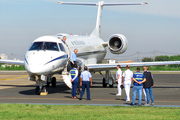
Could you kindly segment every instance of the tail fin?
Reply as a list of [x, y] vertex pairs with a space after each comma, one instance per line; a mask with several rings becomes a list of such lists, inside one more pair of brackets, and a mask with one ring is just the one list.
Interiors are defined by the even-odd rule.
[[97, 3], [86, 3], [72, 2], [58, 2], [58, 4], [62, 4], [73, 5], [83, 5], [94, 6], [98, 6], [97, 18], [96, 22], [96, 26], [92, 33], [89, 35], [95, 37], [100, 37], [101, 20], [101, 15], [103, 7], [104, 6], [111, 6], [126, 5], [142, 5], [147, 4], [147, 2], [135, 3], [104, 3], [104, 1], [101, 1]]

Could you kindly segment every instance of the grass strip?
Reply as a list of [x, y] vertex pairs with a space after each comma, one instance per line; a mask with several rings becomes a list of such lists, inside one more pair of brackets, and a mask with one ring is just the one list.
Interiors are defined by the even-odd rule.
[[12, 120], [42, 120], [40, 119], [47, 120], [61, 120], [59, 119], [66, 120], [116, 120], [127, 119], [127, 120], [131, 119], [144, 120], [165, 120], [169, 119], [173, 120], [177, 120], [180, 119], [180, 108], [176, 107], [135, 107], [111, 106], [97, 106], [77, 105], [43, 105], [23, 104], [0, 104], [0, 119], [3, 120], [7, 120], [5, 119]]

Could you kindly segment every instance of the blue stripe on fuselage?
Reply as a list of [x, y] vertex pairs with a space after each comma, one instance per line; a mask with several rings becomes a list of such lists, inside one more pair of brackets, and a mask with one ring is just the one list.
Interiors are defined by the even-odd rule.
[[25, 61], [28, 65], [28, 62], [26, 58], [24, 58]]
[[65, 55], [58, 57], [50, 61], [45, 64], [44, 65], [48, 64], [54, 61], [64, 58], [68, 58], [68, 55]]

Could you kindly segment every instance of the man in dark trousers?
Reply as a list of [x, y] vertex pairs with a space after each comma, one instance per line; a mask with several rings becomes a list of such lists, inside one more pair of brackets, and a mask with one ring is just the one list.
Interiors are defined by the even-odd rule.
[[90, 86], [92, 86], [92, 77], [89, 71], [86, 70], [88, 69], [87, 66], [85, 66], [84, 69], [85, 70], [81, 73], [80, 78], [80, 86], [82, 86], [82, 88], [79, 100], [82, 100], [83, 95], [85, 91], [85, 87], [87, 91], [87, 100], [91, 100], [90, 97]]
[[145, 89], [147, 100], [147, 104], [144, 105], [148, 105], [146, 106], [150, 105], [149, 99], [149, 95], [150, 93], [151, 100], [151, 104], [154, 105], [154, 100], [152, 92], [152, 88], [154, 84], [153, 80], [153, 76], [152, 76], [151, 72], [150, 72], [148, 67], [144, 67], [145, 71], [144, 69], [144, 73], [143, 73], [146, 78], [146, 82], [143, 84], [143, 88]]

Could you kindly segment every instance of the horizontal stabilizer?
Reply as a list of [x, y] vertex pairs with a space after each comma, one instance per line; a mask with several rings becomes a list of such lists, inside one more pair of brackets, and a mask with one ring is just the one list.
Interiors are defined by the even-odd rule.
[[[146, 2], [139, 2], [129, 3], [131, 2], [123, 3], [105, 3], [101, 2], [102, 4], [102, 6], [111, 6], [124, 5], [140, 5], [149, 4]], [[89, 3], [75, 2], [64, 2], [58, 1], [58, 4], [62, 4], [73, 5], [85, 5], [94, 6], [98, 6], [98, 3]]]
[[58, 1], [58, 4], [62, 4], [73, 5], [83, 5], [96, 6], [98, 4], [96, 3], [86, 3], [74, 2], [62, 2]]

